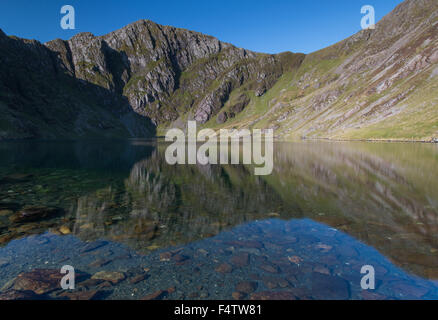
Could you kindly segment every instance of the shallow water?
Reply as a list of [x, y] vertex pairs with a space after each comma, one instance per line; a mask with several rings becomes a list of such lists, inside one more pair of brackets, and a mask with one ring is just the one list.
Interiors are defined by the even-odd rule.
[[[349, 143], [312, 142], [278, 143], [274, 145], [274, 170], [271, 176], [254, 176], [252, 167], [240, 165], [168, 165], [164, 158], [165, 144], [158, 141], [131, 141], [37, 142], [4, 142], [0, 144], [0, 283], [4, 298], [25, 290], [39, 291], [31, 298], [165, 299], [438, 299], [438, 146], [426, 144]], [[57, 277], [62, 265], [72, 265], [79, 276], [75, 290], [64, 292], [57, 281], [47, 281], [47, 277]], [[375, 268], [375, 290], [361, 289], [361, 269], [366, 264]], [[44, 214], [36, 219], [18, 219], [19, 213], [28, 210], [27, 206], [37, 206]]]

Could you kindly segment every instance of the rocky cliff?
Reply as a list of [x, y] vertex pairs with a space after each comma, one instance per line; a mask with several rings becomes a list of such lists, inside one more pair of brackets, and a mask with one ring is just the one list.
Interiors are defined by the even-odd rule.
[[67, 41], [57, 39], [44, 44], [0, 34], [0, 138], [107, 136], [150, 136], [159, 130], [171, 127], [184, 127], [187, 120], [192, 119], [205, 126], [216, 128], [274, 128], [278, 137], [430, 139], [438, 135], [437, 91], [438, 31], [438, 2], [434, 0], [407, 0], [378, 23], [375, 30], [365, 30], [333, 46], [308, 55], [289, 53], [270, 55], [248, 51], [199, 33], [142, 20], [103, 36], [81, 33]]

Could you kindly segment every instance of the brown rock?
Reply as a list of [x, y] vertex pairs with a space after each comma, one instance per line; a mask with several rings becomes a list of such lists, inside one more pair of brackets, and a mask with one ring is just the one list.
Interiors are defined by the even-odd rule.
[[289, 259], [288, 260], [292, 263], [296, 264], [300, 264], [303, 260], [301, 257], [297, 256], [291, 256], [287, 258]]
[[[61, 289], [61, 280], [64, 275], [59, 272], [59, 270], [49, 269], [36, 269], [29, 272], [20, 273], [13, 282], [12, 289], [20, 291], [32, 291], [38, 294], [45, 294], [51, 292], [55, 290]], [[78, 278], [78, 274], [76, 272], [76, 278]]]
[[290, 283], [285, 279], [276, 277], [264, 277], [263, 280], [264, 285], [270, 289], [274, 289], [279, 287], [283, 288], [290, 287]]
[[105, 281], [100, 284], [98, 286], [99, 289], [108, 288], [112, 287], [114, 285], [109, 281]]
[[125, 274], [121, 272], [103, 271], [99, 271], [101, 272], [98, 272], [91, 277], [91, 279], [95, 279], [107, 281], [111, 282], [114, 285], [122, 281], [126, 278]]
[[177, 254], [173, 256], [172, 259], [173, 260], [180, 263], [185, 261], [189, 259], [189, 257], [181, 254]]
[[316, 245], [316, 248], [323, 252], [329, 252], [332, 248], [332, 246], [322, 243], [320, 243]]
[[59, 208], [53, 208], [41, 206], [26, 206], [21, 210], [17, 212], [13, 215], [8, 218], [12, 221], [16, 223], [21, 222], [31, 222], [49, 218], [53, 217], [63, 212], [63, 210]]
[[69, 299], [70, 300], [91, 300], [97, 296], [100, 292], [101, 291], [95, 290], [87, 290], [83, 291], [75, 291], [71, 292], [67, 291], [63, 292], [62, 293], [57, 296], [59, 297], [65, 297]]
[[274, 265], [267, 264], [263, 264], [259, 267], [263, 270], [269, 273], [278, 273], [279, 271], [278, 267]]
[[317, 299], [324, 300], [347, 300], [349, 297], [349, 286], [348, 282], [336, 276], [331, 276], [316, 272], [312, 272], [312, 296]]
[[233, 270], [232, 266], [226, 263], [224, 263], [220, 265], [215, 269], [216, 272], [223, 273], [231, 273]]
[[136, 284], [147, 279], [148, 275], [146, 274], [142, 274], [135, 276], [131, 278], [130, 278], [129, 282], [132, 284]]
[[170, 261], [171, 257], [172, 257], [172, 253], [170, 252], [162, 252], [164, 253], [160, 253], [160, 261]]
[[245, 298], [246, 296], [247, 295], [241, 292], [233, 292], [232, 295], [233, 299], [236, 300], [241, 300]]
[[147, 295], [140, 299], [142, 300], [159, 300], [164, 298], [168, 293], [166, 290], [160, 290], [158, 291], [157, 291], [148, 295]]
[[246, 281], [242, 281], [236, 285], [235, 290], [240, 292], [248, 294], [253, 292], [256, 291], [256, 290], [258, 286], [256, 282]]
[[59, 230], [60, 233], [64, 235], [70, 234], [71, 232], [70, 228], [67, 226], [61, 226]]
[[244, 267], [248, 265], [249, 265], [249, 254], [245, 252], [234, 256], [229, 261], [237, 267]]
[[0, 293], [0, 301], [3, 300], [31, 300], [40, 299], [44, 296], [40, 296], [36, 294], [32, 291], [23, 291], [13, 290], [10, 290]]
[[10, 241], [15, 237], [15, 234], [13, 233], [7, 233], [9, 234], [0, 235], [0, 244], [8, 243]]

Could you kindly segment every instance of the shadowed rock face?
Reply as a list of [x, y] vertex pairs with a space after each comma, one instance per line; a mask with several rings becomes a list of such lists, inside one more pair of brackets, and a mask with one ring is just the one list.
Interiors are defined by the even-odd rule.
[[34, 40], [26, 40], [8, 36], [0, 32], [0, 111], [2, 115], [0, 121], [0, 139], [29, 138], [48, 138], [52, 139], [86, 137], [142, 137], [154, 135], [155, 130], [150, 120], [133, 112], [127, 99], [93, 83], [82, 81], [65, 71], [65, 66], [54, 51]]

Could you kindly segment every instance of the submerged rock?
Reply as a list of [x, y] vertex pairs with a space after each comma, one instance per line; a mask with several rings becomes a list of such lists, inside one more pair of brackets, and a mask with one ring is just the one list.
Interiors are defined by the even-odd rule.
[[35, 294], [33, 291], [25, 291], [13, 290], [10, 290], [0, 293], [0, 300], [34, 300], [46, 298], [43, 296]]
[[121, 272], [104, 271], [100, 271], [93, 275], [91, 279], [95, 279], [108, 281], [112, 283], [112, 284], [116, 284], [122, 281], [126, 278], [125, 274]]
[[9, 218], [12, 222], [16, 223], [27, 222], [31, 222], [49, 218], [51, 218], [60, 214], [63, 213], [63, 209], [40, 206], [26, 206], [21, 210], [17, 212]]
[[236, 285], [235, 290], [239, 292], [245, 293], [247, 294], [252, 293], [257, 290], [258, 285], [256, 282], [250, 281], [242, 281]]
[[[36, 269], [29, 272], [25, 272], [21, 273], [9, 284], [11, 289], [18, 291], [31, 291], [39, 295], [45, 294], [49, 293], [53, 291], [62, 289], [61, 286], [61, 278], [66, 275], [61, 274], [59, 270], [55, 269]], [[76, 272], [75, 275], [77, 281], [85, 277], [85, 274]]]
[[166, 290], [159, 290], [155, 292], [147, 295], [140, 299], [143, 300], [160, 300], [167, 296], [170, 293]]
[[312, 272], [312, 294], [316, 299], [327, 300], [344, 300], [348, 299], [350, 295], [349, 291], [350, 291], [348, 282], [341, 278], [337, 276], [332, 276], [316, 272]]
[[224, 263], [220, 265], [215, 269], [216, 272], [221, 273], [231, 273], [233, 270], [232, 266], [226, 263]]

